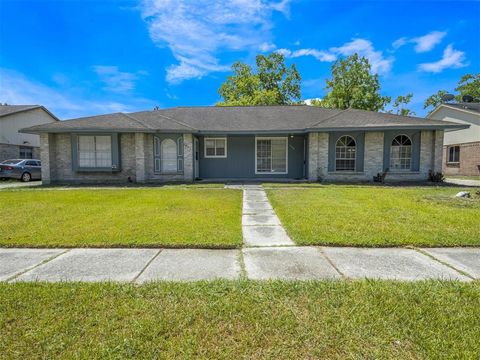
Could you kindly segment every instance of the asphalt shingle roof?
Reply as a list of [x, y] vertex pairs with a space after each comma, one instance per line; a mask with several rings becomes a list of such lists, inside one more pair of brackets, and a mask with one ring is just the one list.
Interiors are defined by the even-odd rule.
[[5, 116], [10, 115], [21, 112], [37, 109], [42, 109], [46, 112], [53, 118], [56, 120], [60, 120], [58, 118], [44, 107], [40, 105], [0, 105], [0, 118]]
[[460, 109], [467, 110], [480, 114], [480, 103], [453, 103], [451, 104], [449, 103], [444, 104], [449, 107]]
[[27, 132], [67, 132], [90, 131], [145, 132], [190, 132], [194, 133], [223, 132], [227, 133], [258, 132], [302, 132], [310, 130], [361, 129], [416, 128], [421, 129], [462, 128], [459, 124], [455, 123], [367, 111], [351, 109], [343, 110], [329, 109], [312, 106], [298, 105], [300, 106], [252, 106], [218, 107], [213, 106], [199, 107], [180, 107], [150, 111], [145, 111], [125, 114], [119, 113], [88, 117], [35, 126], [23, 130]]
[[28, 110], [36, 109], [42, 107], [39, 105], [0, 105], [0, 117]]

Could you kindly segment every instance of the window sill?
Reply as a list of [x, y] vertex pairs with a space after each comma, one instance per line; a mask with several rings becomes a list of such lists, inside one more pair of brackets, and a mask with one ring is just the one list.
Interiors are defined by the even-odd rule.
[[183, 172], [154, 172], [154, 175], [182, 175], [185, 173]]
[[118, 168], [113, 169], [111, 168], [78, 168], [73, 171], [78, 172], [111, 172], [109, 173], [119, 172], [122, 170]]
[[389, 170], [387, 174], [387, 178], [388, 176], [388, 174], [403, 175], [420, 174], [420, 171], [416, 171], [402, 170]]
[[328, 174], [331, 175], [365, 175], [365, 172], [361, 171], [329, 171]]

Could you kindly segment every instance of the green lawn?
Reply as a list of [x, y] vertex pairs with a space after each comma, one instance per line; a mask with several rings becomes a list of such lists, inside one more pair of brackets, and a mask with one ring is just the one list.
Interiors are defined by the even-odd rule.
[[0, 246], [31, 247], [117, 247], [121, 246], [142, 247], [154, 246], [177, 247], [239, 247], [242, 242], [241, 222], [242, 192], [237, 190], [181, 188], [166, 187], [143, 189], [100, 189], [66, 190], [54, 189], [0, 190]]
[[0, 284], [0, 353], [4, 359], [93, 358], [143, 359], [164, 358], [220, 358], [229, 359], [248, 358], [303, 359], [307, 358], [342, 359], [478, 359], [480, 355], [480, 287], [479, 283], [438, 282], [434, 281], [413, 283], [370, 281], [348, 282], [219, 282], [206, 283], [156, 283], [140, 286], [122, 284], [34, 283]]
[[366, 246], [402, 246], [406, 245], [427, 246], [445, 246], [480, 245], [480, 196], [474, 193], [480, 189], [470, 189], [473, 199], [459, 199], [453, 197], [461, 188], [443, 187], [391, 187], [330, 185], [319, 188], [291, 189], [267, 189], [267, 194], [280, 219], [290, 235], [297, 244], [305, 245], [310, 244]]

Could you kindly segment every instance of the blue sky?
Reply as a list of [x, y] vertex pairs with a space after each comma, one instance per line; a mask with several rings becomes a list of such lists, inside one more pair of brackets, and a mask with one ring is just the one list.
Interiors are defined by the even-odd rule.
[[12, 104], [43, 104], [61, 118], [69, 118], [120, 111], [131, 111], [187, 105], [212, 105], [219, 100], [217, 89], [229, 73], [230, 65], [237, 60], [253, 64], [256, 54], [278, 51], [286, 56], [288, 64], [296, 63], [302, 77], [302, 95], [304, 99], [322, 97], [325, 93], [325, 80], [335, 59], [357, 52], [369, 58], [375, 71], [380, 74], [383, 94], [393, 96], [415, 93], [411, 107], [420, 115], [425, 115], [422, 105], [425, 98], [440, 89], [452, 90], [462, 74], [480, 72], [480, 1], [343, 1], [257, 0], [208, 1], [160, 0], [128, 1], [62, 0], [0, 0], [0, 101]]

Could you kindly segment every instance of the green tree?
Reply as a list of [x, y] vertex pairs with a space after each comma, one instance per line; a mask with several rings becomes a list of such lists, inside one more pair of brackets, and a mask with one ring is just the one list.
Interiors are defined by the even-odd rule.
[[[457, 93], [455, 96], [455, 101], [462, 102], [462, 97], [465, 95], [469, 95], [473, 97], [475, 101], [480, 101], [480, 73], [478, 74], [466, 74], [461, 77], [458, 83], [456, 88], [454, 89]], [[424, 109], [431, 108], [432, 111], [434, 109], [443, 102], [442, 99], [443, 95], [449, 93], [445, 90], [441, 90], [427, 98], [424, 103]]]
[[476, 74], [467, 74], [461, 77], [459, 81], [458, 85], [454, 90], [460, 94], [456, 96], [457, 101], [462, 101], [462, 96], [469, 95], [473, 97], [476, 101], [480, 101], [480, 73]]
[[388, 112], [404, 116], [412, 116], [416, 113], [411, 110], [406, 108], [406, 106], [411, 100], [414, 94], [410, 93], [408, 95], [402, 96], [403, 95], [397, 96], [397, 97], [394, 101], [393, 105], [393, 110]]
[[329, 92], [320, 102], [315, 102], [315, 105], [332, 108], [343, 109], [351, 108], [375, 111], [383, 110], [387, 104], [391, 101], [391, 97], [380, 95], [380, 84], [378, 74], [371, 74], [371, 66], [367, 58], [358, 56], [356, 53], [346, 58], [337, 60], [331, 67], [332, 78], [326, 80], [326, 87]]
[[256, 105], [284, 105], [298, 103], [301, 97], [301, 78], [297, 70], [295, 64], [288, 68], [285, 64], [284, 56], [277, 53], [273, 53], [267, 56], [261, 55], [256, 56], [256, 72], [254, 72], [250, 66], [241, 62], [237, 62], [232, 65], [232, 70], [234, 74], [228, 77], [226, 81], [220, 86], [219, 93], [223, 100], [217, 103], [217, 106]]
[[442, 103], [442, 97], [448, 93], [446, 90], [439, 90], [437, 93], [432, 95], [425, 100], [424, 105], [424, 109], [426, 109], [430, 107], [432, 107], [432, 110]]

